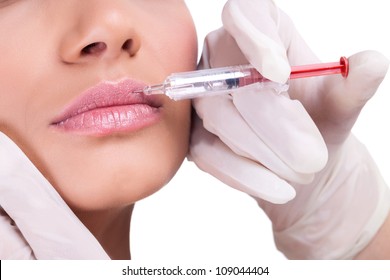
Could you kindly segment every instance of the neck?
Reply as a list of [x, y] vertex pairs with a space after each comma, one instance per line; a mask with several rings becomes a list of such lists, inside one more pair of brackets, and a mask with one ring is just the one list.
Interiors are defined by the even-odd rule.
[[126, 207], [99, 211], [89, 211], [75, 212], [78, 217], [97, 239], [111, 259], [122, 260], [129, 259], [131, 258], [130, 251], [130, 223], [134, 204]]

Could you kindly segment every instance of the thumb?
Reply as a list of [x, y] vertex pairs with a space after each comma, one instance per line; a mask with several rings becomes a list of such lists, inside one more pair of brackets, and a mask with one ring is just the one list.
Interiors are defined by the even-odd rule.
[[326, 108], [326, 110], [322, 110], [326, 115], [321, 117], [326, 123], [319, 124], [320, 129], [328, 140], [335, 141], [342, 141], [348, 135], [360, 113], [361, 110], [367, 102], [375, 93], [386, 75], [389, 65], [389, 60], [384, 56], [378, 52], [374, 51], [365, 51], [349, 57], [350, 70], [347, 80], [340, 77], [332, 76], [327, 77], [324, 81], [323, 94], [321, 104], [322, 108]]
[[389, 65], [389, 60], [379, 52], [373, 51], [364, 51], [354, 55], [349, 58], [350, 70], [348, 78], [334, 90], [340, 97], [340, 102], [349, 109], [354, 109], [356, 108], [361, 109], [366, 103], [375, 93], [386, 75]]

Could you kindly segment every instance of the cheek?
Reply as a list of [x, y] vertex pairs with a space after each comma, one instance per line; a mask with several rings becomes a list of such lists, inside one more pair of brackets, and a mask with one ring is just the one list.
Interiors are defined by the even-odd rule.
[[[47, 102], [42, 99], [49, 99], [53, 94], [53, 90], [49, 96], [45, 97], [45, 89], [52, 88], [50, 83], [55, 84], [54, 79], [48, 78], [55, 75], [54, 65], [51, 59], [53, 51], [49, 44], [52, 40], [46, 31], [41, 30], [39, 24], [35, 22], [26, 22], [26, 28], [15, 27], [14, 34], [7, 40], [1, 40], [0, 47], [1, 54], [0, 65], [0, 129], [8, 134], [17, 141], [22, 141], [28, 129], [38, 125], [42, 125], [42, 115], [43, 110], [36, 110], [41, 104]], [[9, 37], [5, 34], [4, 38]]]
[[[0, 121], [4, 124], [11, 125], [9, 124], [21, 119], [21, 112], [25, 107], [26, 100], [28, 97], [26, 93], [28, 92], [25, 87], [23, 78], [25, 74], [22, 67], [22, 61], [15, 63], [22, 54], [18, 53], [11, 48], [16, 48], [15, 44], [10, 44], [10, 46], [0, 45], [0, 49], [2, 56], [0, 60]], [[29, 61], [25, 62], [29, 64]]]
[[191, 69], [195, 69], [196, 65], [197, 53], [197, 46], [196, 35], [194, 31], [188, 26], [181, 27], [177, 27], [173, 32], [170, 39], [168, 35], [166, 38], [169, 38], [166, 43], [167, 49], [167, 53], [165, 57], [168, 58], [165, 62], [167, 65], [171, 65], [174, 67], [187, 67]]
[[[156, 62], [164, 66], [165, 69], [169, 69], [168, 73], [194, 70], [196, 68], [197, 60], [197, 35], [192, 20], [188, 14], [188, 17], [184, 16], [179, 19], [174, 17], [169, 21], [165, 20], [164, 28], [158, 29], [149, 29], [148, 34], [150, 34], [146, 39], [146, 43], [153, 53], [158, 55], [155, 56]], [[158, 18], [157, 22], [151, 26], [158, 26]]]

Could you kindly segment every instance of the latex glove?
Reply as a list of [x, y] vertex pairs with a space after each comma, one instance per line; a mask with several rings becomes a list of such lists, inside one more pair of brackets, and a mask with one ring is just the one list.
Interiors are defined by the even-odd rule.
[[[272, 221], [276, 245], [288, 258], [309, 259], [322, 259], [351, 258], [364, 248], [373, 237], [388, 214], [390, 202], [389, 192], [368, 152], [351, 134], [351, 129], [364, 105], [375, 92], [387, 72], [388, 60], [376, 52], [366, 52], [350, 57], [350, 73], [348, 79], [336, 76], [291, 81], [288, 95], [254, 88], [244, 89], [229, 96], [199, 99], [193, 103], [198, 115], [202, 120], [195, 121], [189, 157], [202, 169], [226, 183], [255, 197]], [[201, 67], [217, 67], [229, 65], [251, 63], [265, 76], [275, 81], [284, 82], [290, 73], [289, 65], [299, 65], [317, 63], [318, 59], [298, 34], [289, 18], [270, 1], [264, 0], [249, 1], [239, 0], [229, 0], [223, 12], [224, 28], [213, 33], [207, 37]], [[282, 203], [294, 197], [293, 186], [298, 196], [286, 205], [277, 205], [263, 201]], [[316, 133], [314, 125], [319, 129], [327, 147], [322, 146], [321, 139]], [[328, 150], [329, 162], [326, 156]]]
[[110, 259], [94, 237], [74, 214], [50, 184], [29, 160], [25, 155], [7, 136], [0, 132], [0, 259]]
[[[254, 196], [275, 203], [284, 203], [295, 197], [295, 189], [286, 182], [307, 183], [312, 181], [315, 173], [321, 170], [326, 164], [328, 155], [326, 146], [316, 125], [300, 102], [290, 99], [287, 94], [275, 94], [273, 87], [280, 89], [280, 85], [274, 84], [264, 88], [256, 85], [238, 91], [230, 96], [219, 96], [194, 100], [193, 104], [207, 131], [203, 130], [200, 120], [195, 120], [190, 156], [200, 168], [214, 175], [227, 184]], [[224, 28], [212, 33], [207, 37], [200, 68], [210, 68], [241, 64], [248, 64], [248, 60], [266, 77], [283, 84], [289, 75], [290, 71], [285, 49], [280, 40], [274, 41], [265, 33], [257, 28], [257, 25], [276, 37], [276, 31], [269, 26], [278, 15], [271, 1], [229, 1], [223, 12]], [[244, 4], [248, 9], [240, 11]], [[245, 51], [245, 57], [240, 49]], [[233, 33], [233, 37], [228, 32]]]

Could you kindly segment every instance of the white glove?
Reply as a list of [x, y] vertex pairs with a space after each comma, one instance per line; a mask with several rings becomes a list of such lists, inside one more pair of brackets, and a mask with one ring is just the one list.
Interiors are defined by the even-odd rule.
[[[229, 96], [220, 96], [194, 100], [194, 106], [198, 115], [203, 121], [203, 126], [210, 132], [217, 135], [219, 139], [203, 131], [199, 120], [195, 121], [195, 132], [192, 139], [191, 156], [200, 167], [215, 175], [224, 182], [254, 196], [276, 203], [284, 203], [295, 197], [295, 190], [286, 182], [307, 183], [312, 181], [315, 173], [321, 170], [327, 162], [327, 149], [322, 137], [315, 124], [300, 102], [290, 99], [287, 94], [274, 94], [273, 88], [253, 85], [249, 88], [245, 88]], [[285, 49], [270, 23], [274, 23], [273, 17], [278, 17], [277, 10], [270, 1], [229, 1], [225, 8], [223, 15], [224, 28], [213, 33], [207, 37], [200, 68], [210, 68], [241, 64], [248, 64], [248, 60], [266, 77], [280, 83], [285, 83], [291, 70], [287, 60]], [[273, 41], [266, 32], [270, 33], [278, 41]], [[267, 29], [264, 33], [257, 26]], [[245, 11], [240, 10], [245, 4]], [[226, 32], [234, 33], [233, 37]], [[206, 151], [212, 146], [212, 151]], [[244, 49], [245, 55], [240, 51]], [[279, 89], [279, 85], [273, 85]], [[221, 159], [224, 164], [220, 165]]]
[[0, 132], [0, 259], [110, 259], [94, 237], [74, 214], [50, 184], [42, 175], [19, 148], [6, 136]]
[[[373, 237], [386, 218], [390, 205], [389, 192], [368, 152], [351, 134], [351, 129], [362, 108], [375, 92], [387, 72], [388, 60], [376, 52], [365, 52], [350, 57], [350, 73], [348, 79], [336, 76], [291, 81], [288, 94], [280, 94], [254, 87], [243, 89], [229, 97], [224, 96], [194, 100], [196, 112], [203, 122], [196, 120], [191, 142], [190, 157], [200, 168], [226, 183], [255, 197], [272, 221], [277, 246], [288, 258], [303, 259], [322, 259], [351, 258], [364, 248]], [[290, 19], [269, 0], [229, 0], [223, 11], [223, 28], [207, 36], [201, 67], [207, 68], [252, 63], [265, 77], [278, 82], [285, 82], [290, 72], [289, 65], [301, 65], [315, 63], [319, 61], [296, 31]], [[284, 203], [294, 197], [294, 188], [298, 197], [283, 206], [265, 202]]]

